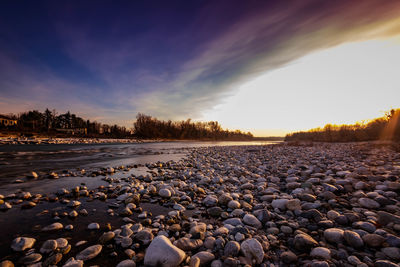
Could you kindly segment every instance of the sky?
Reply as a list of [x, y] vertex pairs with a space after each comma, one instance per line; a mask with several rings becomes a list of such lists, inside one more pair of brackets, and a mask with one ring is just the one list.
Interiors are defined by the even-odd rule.
[[250, 131], [256, 136], [283, 135], [289, 132], [322, 126], [328, 123], [351, 123], [380, 116], [390, 108], [400, 108], [400, 0], [329, 1], [314, 0], [294, 1], [208, 1], [204, 0], [182, 1], [15, 1], [7, 0], [0, 3], [0, 113], [17, 113], [32, 109], [43, 110], [48, 107], [63, 112], [69, 110], [79, 116], [104, 123], [113, 123], [130, 127], [138, 111], [163, 119], [217, 120], [226, 128]]

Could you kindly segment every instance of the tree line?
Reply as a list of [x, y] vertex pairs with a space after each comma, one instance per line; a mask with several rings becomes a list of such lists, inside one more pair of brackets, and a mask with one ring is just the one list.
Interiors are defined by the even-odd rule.
[[329, 142], [344, 142], [367, 141], [381, 140], [400, 141], [400, 109], [393, 109], [385, 113], [383, 117], [376, 118], [366, 123], [358, 123], [350, 125], [336, 125], [328, 124], [321, 128], [317, 128], [306, 131], [297, 132], [286, 135], [285, 141], [306, 141]]
[[159, 139], [159, 138], [166, 139], [186, 139], [188, 140], [193, 139], [197, 140], [201, 139], [206, 140], [250, 140], [254, 137], [250, 132], [244, 133], [239, 130], [231, 131], [227, 130], [223, 130], [217, 121], [203, 122], [193, 122], [189, 119], [180, 121], [175, 121], [167, 120], [169, 121], [160, 120], [151, 116], [140, 113], [136, 116], [136, 121], [134, 124], [134, 132], [136, 136], [140, 138]]
[[43, 113], [37, 110], [34, 110], [21, 113], [17, 115], [13, 114], [7, 115], [11, 118], [19, 121], [15, 127], [10, 127], [2, 130], [15, 131], [25, 134], [30, 134], [61, 135], [87, 136], [90, 137], [99, 137], [122, 138], [131, 136], [131, 131], [125, 127], [114, 125], [103, 124], [95, 121], [86, 120], [74, 114], [69, 111], [63, 114], [59, 114], [55, 109], [51, 111], [47, 108]]
[[72, 135], [76, 136], [97, 137], [122, 138], [164, 139], [221, 140], [249, 140], [253, 138], [250, 132], [244, 133], [239, 130], [233, 131], [223, 130], [217, 121], [203, 122], [193, 122], [189, 119], [181, 121], [165, 121], [140, 113], [137, 116], [132, 129], [116, 125], [103, 124], [95, 121], [86, 120], [69, 112], [60, 115], [56, 110], [49, 110], [48, 108], [43, 112], [34, 110], [21, 113], [17, 115], [13, 114], [7, 116], [18, 121], [17, 125], [12, 127], [3, 127], [2, 131], [11, 131], [18, 132], [22, 134], [36, 134], [66, 136]]

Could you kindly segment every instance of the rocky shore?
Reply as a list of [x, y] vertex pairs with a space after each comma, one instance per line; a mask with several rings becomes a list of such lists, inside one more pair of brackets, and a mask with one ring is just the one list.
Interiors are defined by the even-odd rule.
[[138, 166], [121, 166], [99, 170], [90, 174], [95, 180], [100, 174], [108, 185], [92, 188], [79, 184], [71, 188], [62, 188], [52, 193], [34, 194], [24, 191], [17, 191], [0, 197], [1, 216], [10, 222], [2, 226], [3, 236], [0, 242], [0, 266], [213, 266], [359, 266], [396, 267], [400, 261], [400, 154], [386, 146], [379, 147], [369, 144], [315, 144], [311, 146], [272, 145], [268, 146], [240, 146], [193, 148], [184, 160], [146, 164], [147, 174], [115, 178], [115, 173], [123, 173]]

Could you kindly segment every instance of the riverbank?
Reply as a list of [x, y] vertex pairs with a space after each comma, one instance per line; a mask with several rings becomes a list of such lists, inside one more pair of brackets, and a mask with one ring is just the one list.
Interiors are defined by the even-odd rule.
[[[400, 259], [400, 154], [387, 146], [351, 143], [347, 144], [314, 144], [310, 146], [271, 145], [265, 146], [229, 146], [188, 148], [185, 158], [168, 161], [93, 170], [89, 173], [73, 171], [66, 176], [45, 178], [60, 181], [76, 175], [73, 185], [50, 192], [34, 193], [17, 189], [2, 197], [0, 220], [2, 228], [8, 230], [1, 233], [0, 258], [25, 265], [41, 262], [45, 265], [74, 266], [90, 265], [111, 266], [136, 266], [166, 264], [171, 266], [186, 265], [236, 266], [241, 265], [282, 266], [297, 265], [304, 266], [396, 266]], [[104, 184], [89, 184], [90, 178]]]

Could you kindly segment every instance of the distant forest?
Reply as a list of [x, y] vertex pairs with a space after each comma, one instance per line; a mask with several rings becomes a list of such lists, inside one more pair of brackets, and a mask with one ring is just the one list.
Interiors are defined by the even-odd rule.
[[396, 141], [400, 141], [400, 109], [392, 109], [383, 116], [372, 120], [366, 123], [359, 123], [351, 125], [336, 125], [328, 124], [321, 128], [312, 129], [308, 131], [302, 131], [289, 134], [285, 136], [285, 141], [306, 141], [329, 142], [343, 142], [366, 141], [383, 140]]
[[67, 136], [92, 137], [121, 138], [163, 139], [212, 140], [251, 140], [253, 137], [251, 133], [244, 133], [238, 130], [235, 131], [223, 130], [217, 121], [206, 122], [193, 122], [189, 119], [185, 121], [163, 121], [147, 115], [139, 113], [131, 130], [117, 125], [110, 125], [84, 119], [69, 112], [63, 114], [59, 114], [54, 110], [46, 109], [43, 113], [36, 110], [24, 112], [18, 115], [12, 114], [7, 115], [8, 118], [18, 121], [16, 126], [5, 126], [0, 124], [1, 131], [6, 132], [15, 132], [24, 135]]
[[159, 120], [147, 115], [139, 113], [136, 118], [136, 122], [134, 124], [134, 132], [137, 137], [155, 139], [159, 138], [172, 139], [189, 139], [222, 140], [250, 140], [254, 137], [250, 132], [244, 133], [239, 130], [234, 131], [224, 130], [221, 127], [216, 121], [204, 122], [193, 122], [189, 119], [185, 121], [174, 122], [170, 120], [166, 121]]

